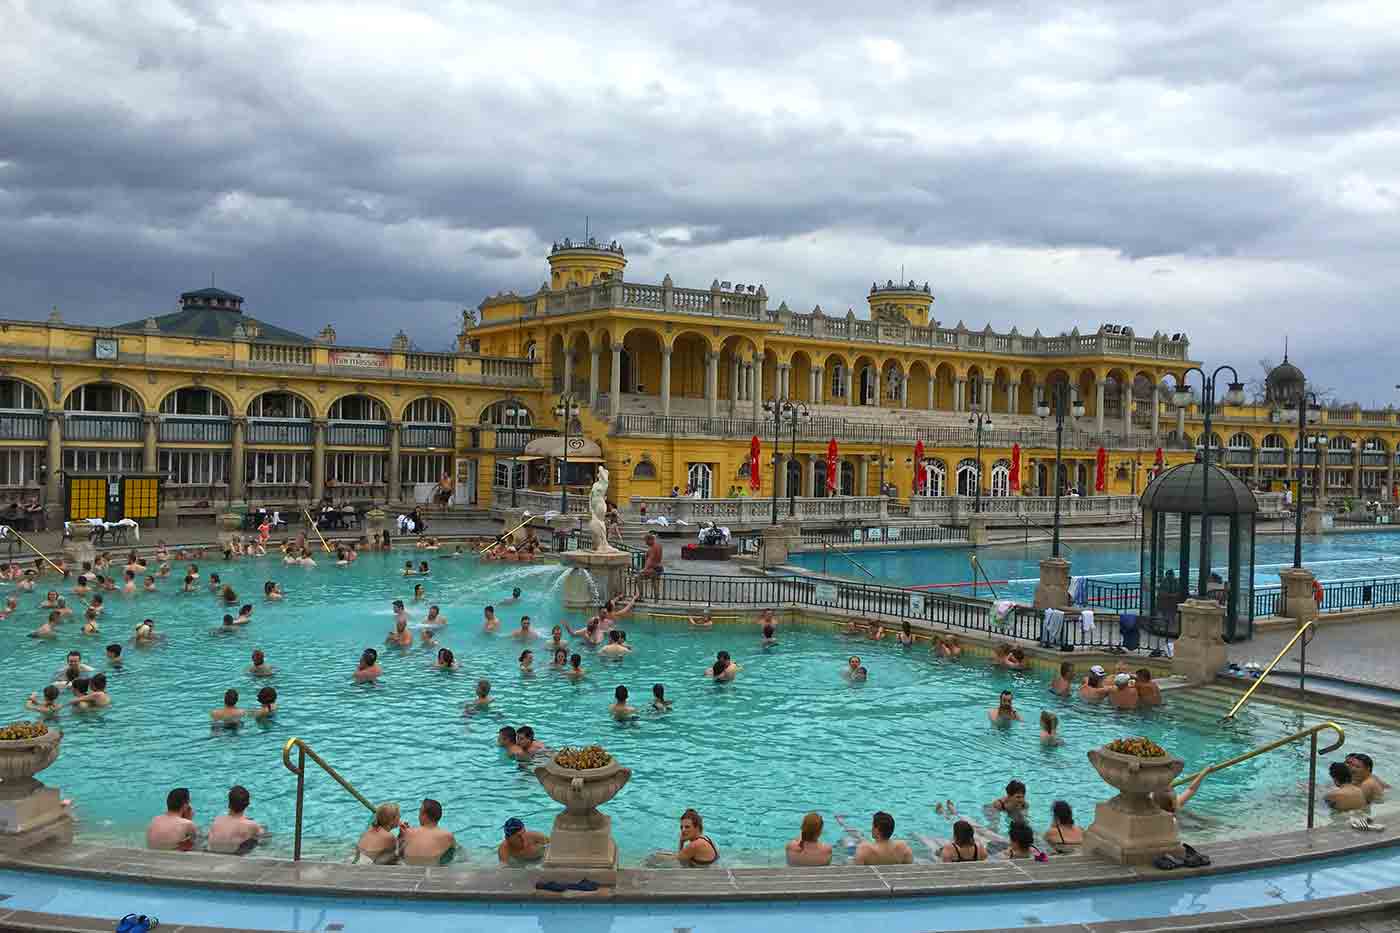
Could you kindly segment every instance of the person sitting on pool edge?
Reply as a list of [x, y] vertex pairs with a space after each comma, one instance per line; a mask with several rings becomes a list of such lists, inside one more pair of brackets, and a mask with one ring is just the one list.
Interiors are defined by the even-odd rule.
[[822, 843], [820, 839], [824, 824], [820, 814], [812, 812], [805, 815], [802, 821], [799, 837], [787, 843], [785, 850], [787, 865], [795, 867], [807, 867], [826, 866], [831, 863], [832, 846]]
[[1369, 805], [1363, 788], [1353, 781], [1352, 770], [1343, 762], [1333, 762], [1328, 769], [1335, 786], [1324, 793], [1323, 798], [1334, 812], [1345, 812], [1364, 809]]
[[1056, 800], [1052, 805], [1052, 824], [1044, 834], [1044, 841], [1058, 852], [1075, 851], [1083, 844], [1083, 830], [1075, 824], [1071, 806], [1066, 801]]
[[396, 803], [381, 803], [375, 809], [371, 824], [357, 840], [354, 862], [367, 861], [377, 865], [393, 864], [398, 861], [398, 851], [399, 841], [393, 834], [396, 829], [402, 831], [403, 825], [400, 818], [400, 806]]
[[998, 706], [987, 713], [989, 720], [995, 724], [1008, 723], [1021, 720], [1019, 713], [1014, 709], [1012, 692], [1007, 689], [1000, 693]]
[[909, 864], [913, 862], [912, 850], [906, 841], [892, 839], [896, 823], [893, 816], [883, 811], [877, 811], [872, 818], [871, 840], [862, 840], [856, 850], [853, 862], [859, 865], [880, 865]]
[[240, 785], [235, 785], [228, 791], [228, 812], [215, 818], [209, 829], [207, 837], [207, 848], [212, 853], [246, 855], [254, 848], [265, 831], [261, 825], [246, 816], [246, 811], [250, 803], [250, 795], [247, 789]]
[[146, 832], [146, 844], [148, 849], [170, 851], [192, 851], [198, 830], [193, 821], [194, 812], [191, 805], [189, 789], [181, 787], [171, 790], [167, 796], [167, 811], [152, 818]]
[[973, 825], [965, 820], [957, 820], [953, 826], [953, 840], [944, 845], [940, 853], [940, 862], [947, 863], [982, 861], [987, 860], [988, 854], [985, 846], [976, 841]]
[[436, 799], [425, 798], [420, 806], [418, 827], [402, 827], [400, 834], [400, 848], [403, 861], [410, 865], [441, 865], [451, 862], [456, 853], [456, 841], [453, 833], [438, 826], [442, 817], [442, 806]]
[[544, 856], [544, 849], [549, 843], [549, 837], [545, 834], [528, 830], [522, 820], [517, 817], [511, 817], [503, 826], [504, 840], [498, 847], [498, 859], [501, 864], [508, 864], [537, 861]]
[[1346, 756], [1345, 762], [1351, 771], [1354, 783], [1361, 787], [1366, 796], [1368, 802], [1383, 801], [1385, 792], [1390, 786], [1373, 774], [1373, 760], [1368, 754], [1360, 753], [1352, 753]]

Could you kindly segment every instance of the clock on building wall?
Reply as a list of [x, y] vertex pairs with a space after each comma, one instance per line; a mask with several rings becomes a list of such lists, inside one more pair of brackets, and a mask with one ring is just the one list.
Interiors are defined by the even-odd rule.
[[94, 345], [94, 354], [96, 359], [103, 360], [115, 360], [118, 355], [118, 340], [114, 338], [96, 338]]

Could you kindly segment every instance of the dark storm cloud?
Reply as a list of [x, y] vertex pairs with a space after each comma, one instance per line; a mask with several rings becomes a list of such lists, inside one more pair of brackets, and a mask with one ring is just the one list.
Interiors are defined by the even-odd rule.
[[[169, 310], [177, 293], [216, 276], [269, 321], [309, 332], [332, 320], [344, 340], [384, 341], [398, 323], [427, 346], [450, 340], [459, 309], [503, 288], [531, 290], [541, 282], [548, 242], [583, 229], [626, 235], [631, 275], [705, 286], [713, 276], [762, 282], [797, 307], [858, 305], [869, 279], [906, 259], [932, 277], [946, 318], [1045, 329], [1132, 315], [1194, 333], [1196, 351], [1250, 352], [1251, 327], [1314, 334], [1319, 359], [1337, 360], [1337, 324], [1365, 325], [1400, 339], [1388, 302], [1399, 276], [1368, 261], [1394, 251], [1400, 207], [1385, 137], [1397, 84], [1395, 29], [1358, 27], [1341, 5], [1314, 10], [1241, 0], [1171, 11], [1151, 3], [1084, 4], [1067, 11], [1027, 3], [843, 4], [634, 3], [398, 8], [386, 5], [288, 6], [190, 1], [103, 6], [9, 5], [0, 56], [13, 80], [0, 90], [0, 278], [11, 316], [34, 316], [59, 303], [71, 319], [110, 321]], [[1047, 258], [1064, 250], [1089, 258], [1047, 273]], [[1347, 372], [1363, 395], [1383, 382]]]

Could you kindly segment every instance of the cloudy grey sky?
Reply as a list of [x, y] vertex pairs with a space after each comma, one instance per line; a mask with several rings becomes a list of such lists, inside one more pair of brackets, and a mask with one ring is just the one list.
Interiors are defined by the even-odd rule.
[[1294, 359], [1321, 383], [1368, 404], [1396, 400], [1400, 226], [1400, 4], [1372, 0], [1049, 3], [955, 0], [901, 4], [727, 0], [419, 3], [220, 0], [0, 0], [0, 318], [39, 318], [57, 304], [69, 321], [114, 322], [172, 310], [178, 292], [210, 282], [241, 292], [252, 315], [309, 333], [333, 321], [343, 342], [385, 343], [401, 325], [423, 347], [444, 348], [457, 330], [459, 309], [503, 288], [531, 290], [543, 280], [549, 241], [591, 228], [628, 248], [628, 278], [706, 287], [713, 278], [765, 283], [773, 303], [862, 313], [869, 281], [906, 275], [932, 284], [943, 322], [1052, 332], [1110, 321], [1191, 334], [1195, 354], [1252, 372], [1291, 335]]

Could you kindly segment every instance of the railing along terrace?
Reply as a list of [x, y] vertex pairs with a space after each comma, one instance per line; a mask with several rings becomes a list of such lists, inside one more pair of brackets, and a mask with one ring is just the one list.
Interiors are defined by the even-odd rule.
[[[909, 425], [886, 425], [819, 416], [803, 422], [798, 426], [798, 439], [804, 441], [825, 441], [833, 437], [840, 441], [875, 443], [914, 443], [921, 440], [928, 446], [970, 446], [976, 442], [974, 428]], [[611, 433], [615, 435], [669, 436], [741, 438], [772, 438], [772, 420], [689, 415], [619, 414], [613, 421]], [[1150, 450], [1159, 446], [1165, 449], [1189, 449], [1185, 443], [1165, 435], [1155, 438], [1149, 434], [1117, 434], [1066, 430], [1063, 441], [1065, 449], [1092, 449], [1100, 446], [1110, 449]], [[1022, 429], [984, 429], [982, 436], [983, 447], [1009, 447], [1015, 443], [1024, 448], [1054, 449], [1056, 442], [1054, 430]], [[791, 439], [790, 429], [785, 428], [785, 437]]]
[[[629, 500], [631, 516], [640, 517], [644, 506], [646, 520], [662, 516], [673, 522], [684, 522], [694, 525], [709, 521], [719, 524], [766, 524], [771, 521], [773, 504], [771, 498], [761, 497], [717, 498], [667, 497], [634, 497]], [[888, 499], [884, 497], [804, 497], [793, 498], [781, 497], [777, 499], [777, 512], [779, 519], [795, 518], [802, 521], [836, 523], [884, 518]]]
[[1085, 580], [1084, 603], [1092, 609], [1104, 609], [1116, 612], [1137, 612], [1141, 607], [1141, 589], [1139, 581], [1112, 581], [1089, 578]]
[[401, 446], [407, 448], [441, 448], [452, 449], [454, 442], [454, 428], [449, 425], [436, 425], [406, 424], [401, 427], [400, 436]]
[[313, 351], [310, 346], [266, 343], [252, 343], [249, 348], [249, 358], [251, 362], [289, 368], [302, 367], [310, 368], [313, 364]]
[[853, 313], [829, 317], [817, 309], [807, 314], [792, 313], [785, 304], [776, 309], [767, 308], [768, 297], [763, 287], [729, 290], [716, 281], [708, 290], [675, 287], [668, 278], [659, 285], [627, 282], [619, 278], [524, 299], [526, 317], [572, 314], [609, 309], [627, 309], [766, 322], [778, 325], [780, 334], [808, 337], [828, 337], [861, 342], [935, 348], [957, 347], [973, 351], [1010, 353], [1024, 355], [1112, 355], [1186, 361], [1189, 343], [1184, 340], [1172, 340], [1165, 336], [1140, 337], [1103, 331], [1050, 337], [1037, 334], [999, 333], [990, 330], [972, 331], [963, 326], [948, 328], [940, 326], [916, 327], [907, 323], [856, 318]]
[[250, 445], [283, 445], [303, 447], [309, 447], [313, 442], [312, 422], [308, 420], [293, 420], [249, 418], [246, 430], [246, 440]]
[[358, 446], [387, 448], [389, 444], [388, 427], [387, 423], [376, 423], [336, 421], [327, 423], [326, 434], [326, 444], [332, 446]]
[[799, 541], [804, 545], [815, 546], [885, 545], [892, 544], [963, 542], [968, 541], [968, 529], [964, 527], [935, 525], [885, 525], [881, 526], [865, 526], [836, 530], [802, 530]]
[[8, 412], [0, 412], [0, 440], [44, 440], [46, 436], [45, 417], [42, 412]]
[[230, 443], [232, 435], [232, 422], [229, 418], [209, 417], [195, 417], [161, 416], [158, 428], [158, 440], [162, 443]]
[[[559, 512], [561, 495], [558, 491], [545, 491], [520, 488], [513, 490], [508, 487], [496, 486], [493, 489], [493, 507], [501, 509], [516, 508], [530, 511], [533, 515], [541, 516], [550, 511]], [[576, 516], [581, 517], [588, 515], [588, 492], [583, 489], [576, 490], [571, 487], [568, 498], [568, 514], [572, 517]]]
[[67, 412], [64, 419], [63, 434], [64, 440], [85, 441], [143, 441], [142, 415], [106, 413], [83, 414]]
[[[991, 636], [1037, 642], [1042, 638], [1043, 614], [1028, 607], [1012, 607], [999, 617], [990, 601], [867, 583], [850, 582], [793, 575], [760, 577], [697, 576], [665, 573], [658, 579], [641, 579], [635, 571], [629, 573], [629, 586], [660, 603], [689, 603], [701, 606], [741, 606], [752, 611], [785, 604], [842, 611], [865, 617], [899, 622], [907, 620], [931, 627], [982, 633]], [[1088, 631], [1067, 621], [1056, 644], [1084, 648], [1122, 648], [1118, 625], [1098, 625]], [[1144, 638], [1137, 651], [1146, 655], [1154, 646]]]
[[1282, 594], [1281, 587], [1276, 585], [1270, 586], [1255, 586], [1253, 593], [1253, 617], [1257, 619], [1280, 615], [1282, 606]]
[[1353, 609], [1373, 608], [1379, 606], [1400, 604], [1400, 577], [1384, 577], [1361, 580], [1350, 580], [1322, 582], [1324, 598], [1320, 608], [1321, 612], [1338, 612]]

